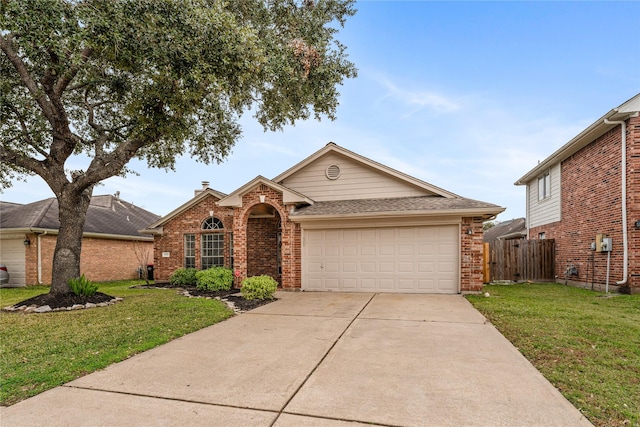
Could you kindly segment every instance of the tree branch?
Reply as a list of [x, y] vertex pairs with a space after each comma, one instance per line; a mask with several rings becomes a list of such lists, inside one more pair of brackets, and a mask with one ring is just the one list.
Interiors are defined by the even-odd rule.
[[51, 124], [53, 124], [55, 120], [55, 114], [53, 106], [49, 101], [33, 79], [22, 59], [14, 50], [12, 41], [13, 37], [11, 33], [5, 38], [0, 32], [0, 47], [16, 70], [20, 78], [40, 107]]
[[[87, 47], [82, 50], [81, 57], [81, 64], [77, 64], [69, 68], [62, 76], [57, 82], [54, 88], [54, 92], [57, 96], [61, 97], [62, 94], [67, 88], [70, 83], [75, 77], [81, 68], [88, 60], [93, 52], [93, 48]], [[77, 85], [76, 88], [82, 85]]]
[[23, 141], [36, 150], [40, 154], [46, 158], [49, 154], [43, 150], [37, 145], [35, 143], [31, 137], [27, 126], [19, 112], [13, 105], [7, 105], [10, 109], [15, 115], [20, 124], [21, 130], [22, 128]]

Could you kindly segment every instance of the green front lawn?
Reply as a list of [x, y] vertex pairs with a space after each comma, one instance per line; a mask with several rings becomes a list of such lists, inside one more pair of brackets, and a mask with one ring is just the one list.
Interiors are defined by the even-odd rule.
[[[132, 285], [143, 281], [99, 283], [99, 291], [112, 296], [124, 297], [124, 301], [108, 307], [74, 311], [39, 314], [28, 314], [0, 312], [0, 371], [2, 380], [0, 384], [0, 405], [10, 405], [29, 397], [167, 342], [178, 337], [224, 320], [234, 313], [219, 301], [197, 298], [186, 298], [177, 294], [175, 290], [139, 289], [128, 289]], [[39, 294], [49, 292], [47, 287], [0, 289], [0, 308], [11, 305]]]
[[480, 295], [468, 296], [468, 300], [491, 321], [502, 334], [517, 347], [524, 356], [576, 407], [596, 426], [640, 426], [640, 295], [604, 294], [582, 289], [555, 284], [518, 284], [504, 286], [485, 286], [484, 291], [490, 293], [490, 298]]

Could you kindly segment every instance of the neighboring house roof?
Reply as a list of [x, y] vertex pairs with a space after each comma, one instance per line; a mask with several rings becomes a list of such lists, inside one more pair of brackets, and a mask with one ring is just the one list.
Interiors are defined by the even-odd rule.
[[484, 214], [491, 217], [503, 211], [502, 207], [492, 204], [460, 197], [450, 198], [435, 196], [422, 196], [416, 197], [347, 200], [319, 202], [296, 210], [289, 216], [293, 221], [307, 219], [320, 219], [342, 217], [383, 216], [402, 215], [464, 215], [468, 213], [473, 215]]
[[[93, 196], [87, 211], [84, 233], [92, 235], [103, 235], [113, 237], [131, 237], [143, 239], [149, 239], [149, 237], [142, 234], [137, 230], [145, 228], [148, 224], [157, 220], [159, 216], [111, 195]], [[18, 231], [22, 232], [45, 231], [57, 233], [60, 225], [58, 218], [58, 202], [55, 197], [23, 205], [19, 204], [11, 204], [4, 202], [0, 205], [0, 227], [2, 231], [13, 232]]]
[[485, 242], [489, 242], [497, 240], [502, 240], [517, 239], [526, 237], [527, 231], [525, 218], [519, 218], [501, 222], [500, 222], [484, 232], [483, 241]]
[[605, 121], [622, 121], [639, 114], [640, 110], [640, 93], [618, 107], [611, 110], [596, 121], [528, 172], [514, 183], [516, 185], [527, 185], [528, 182], [536, 178], [553, 165], [561, 162], [589, 144], [597, 138], [617, 125]]

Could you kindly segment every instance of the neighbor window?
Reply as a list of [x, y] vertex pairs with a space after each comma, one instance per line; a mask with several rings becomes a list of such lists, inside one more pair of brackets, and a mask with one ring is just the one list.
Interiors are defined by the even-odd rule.
[[195, 244], [196, 242], [196, 238], [194, 234], [184, 234], [184, 268], [195, 268], [196, 254]]
[[538, 234], [538, 238], [541, 240], [546, 239], [546, 234], [545, 232], [541, 232]]
[[551, 194], [550, 176], [548, 171], [546, 173], [538, 178], [538, 200], [543, 200], [549, 198]]

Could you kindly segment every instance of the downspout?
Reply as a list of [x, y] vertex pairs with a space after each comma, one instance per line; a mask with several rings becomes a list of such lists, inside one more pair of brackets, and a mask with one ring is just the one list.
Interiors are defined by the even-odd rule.
[[627, 212], [627, 188], [626, 157], [626, 121], [611, 121], [605, 118], [603, 123], [616, 125], [620, 124], [622, 133], [621, 137], [622, 153], [622, 175], [621, 179], [622, 183], [622, 220], [623, 242], [623, 280], [616, 282], [617, 286], [626, 285], [628, 278], [628, 235]]

